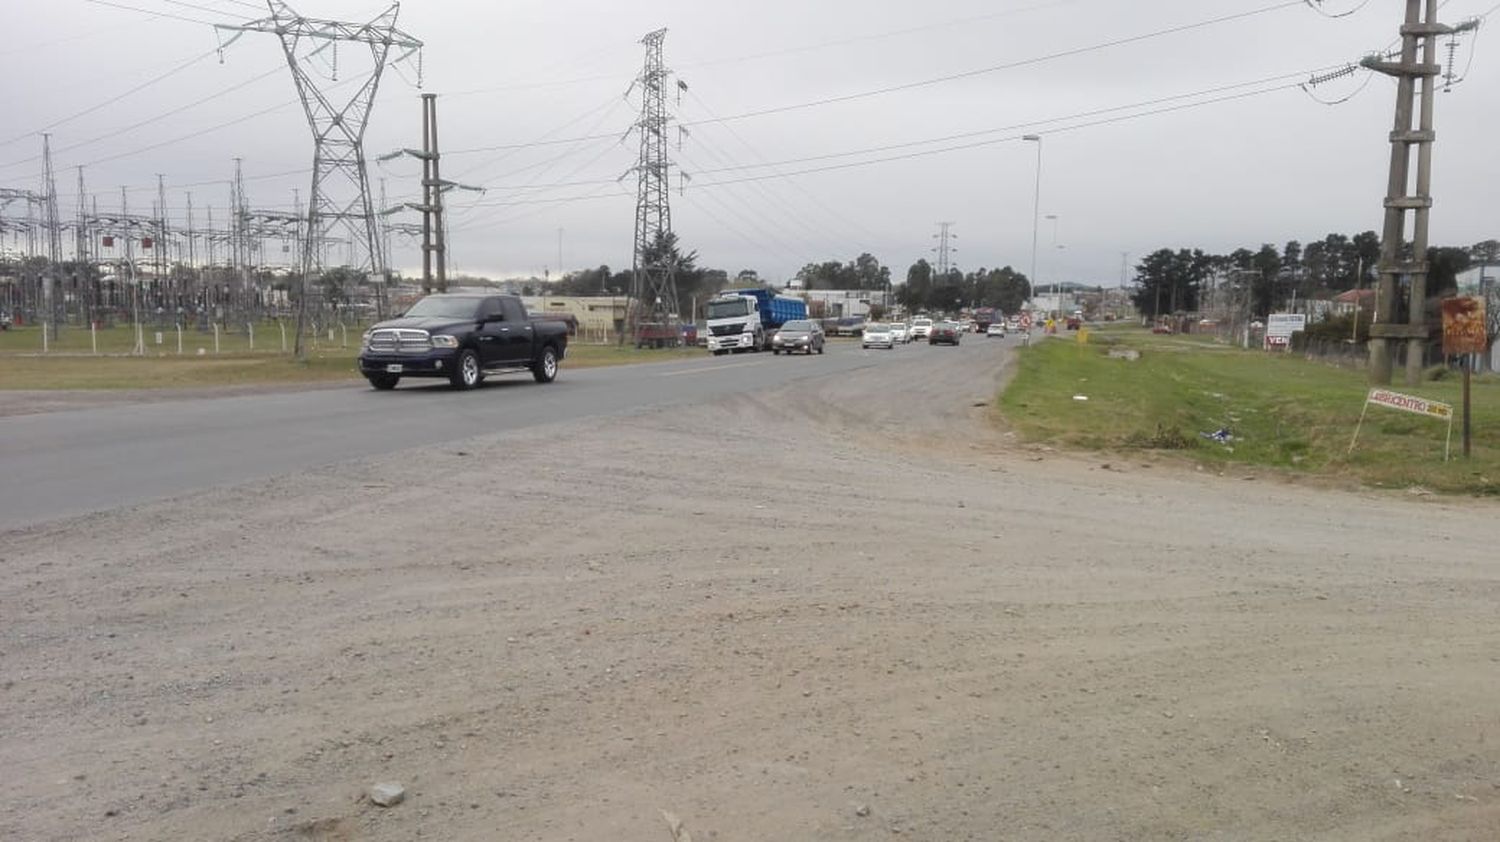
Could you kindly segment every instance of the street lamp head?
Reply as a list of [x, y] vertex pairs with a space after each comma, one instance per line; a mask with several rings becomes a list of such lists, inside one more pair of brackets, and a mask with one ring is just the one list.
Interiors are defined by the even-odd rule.
[[1024, 141], [1035, 142], [1041, 142], [1041, 136], [1036, 134], [1024, 134], [1021, 139]]

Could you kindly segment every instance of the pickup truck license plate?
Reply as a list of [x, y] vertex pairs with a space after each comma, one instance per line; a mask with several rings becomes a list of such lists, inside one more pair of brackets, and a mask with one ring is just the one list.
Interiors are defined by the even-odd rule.
[[387, 373], [396, 374], [402, 373], [404, 367], [400, 364], [388, 364], [385, 369]]

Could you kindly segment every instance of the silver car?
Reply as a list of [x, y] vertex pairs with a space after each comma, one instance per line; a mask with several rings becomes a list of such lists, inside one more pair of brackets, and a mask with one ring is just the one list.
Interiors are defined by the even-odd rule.
[[873, 347], [882, 347], [888, 349], [894, 348], [896, 340], [889, 324], [876, 322], [867, 324], [862, 335], [862, 347], [866, 349]]

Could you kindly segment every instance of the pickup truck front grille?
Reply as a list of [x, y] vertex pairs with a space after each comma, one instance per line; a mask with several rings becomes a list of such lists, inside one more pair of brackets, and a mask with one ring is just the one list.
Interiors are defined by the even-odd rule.
[[377, 329], [370, 335], [369, 350], [375, 353], [426, 353], [432, 349], [429, 333], [425, 330], [409, 329], [388, 329]]

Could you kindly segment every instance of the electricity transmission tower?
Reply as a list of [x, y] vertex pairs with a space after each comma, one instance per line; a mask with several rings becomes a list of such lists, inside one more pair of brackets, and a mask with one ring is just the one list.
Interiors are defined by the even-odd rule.
[[[1367, 68], [1397, 78], [1397, 97], [1394, 128], [1389, 137], [1392, 149], [1385, 209], [1375, 315], [1369, 342], [1369, 378], [1372, 385], [1390, 385], [1393, 372], [1392, 341], [1406, 341], [1405, 380], [1408, 385], [1419, 384], [1428, 334], [1426, 318], [1431, 173], [1431, 146], [1434, 140], [1433, 113], [1436, 77], [1444, 73], [1436, 37], [1475, 28], [1478, 21], [1470, 21], [1453, 28], [1437, 22], [1437, 0], [1407, 0], [1399, 62], [1390, 62], [1382, 56], [1371, 56], [1360, 63]], [[1403, 276], [1407, 279], [1407, 324], [1397, 324], [1398, 294]], [[1410, 259], [1403, 259], [1408, 210], [1414, 214]], [[1414, 190], [1410, 174], [1411, 152], [1417, 149], [1417, 169]], [[1413, 124], [1418, 79], [1420, 83], [1420, 110], [1416, 128]]]
[[632, 170], [638, 177], [630, 318], [627, 332], [641, 345], [644, 325], [670, 328], [675, 336], [678, 309], [674, 256], [664, 247], [672, 230], [669, 199], [671, 162], [668, 156], [667, 126], [671, 119], [666, 107], [665, 86], [672, 73], [664, 66], [663, 45], [667, 30], [663, 28], [647, 34], [641, 42], [646, 48], [643, 70], [631, 85], [641, 89], [642, 101], [639, 119], [633, 126], [640, 134], [639, 160]]
[[[270, 17], [237, 25], [216, 25], [216, 29], [235, 33], [219, 45], [221, 51], [247, 32], [271, 33], [279, 38], [314, 138], [314, 161], [303, 246], [301, 290], [296, 338], [296, 355], [302, 356], [308, 277], [325, 268], [322, 250], [317, 246], [339, 228], [348, 234], [352, 247], [351, 268], [367, 270], [376, 287], [378, 314], [384, 315], [386, 271], [382, 232], [371, 197], [363, 140], [383, 70], [417, 54], [419, 86], [421, 79], [420, 41], [396, 27], [400, 3], [393, 3], [383, 14], [364, 24], [302, 17], [281, 0], [267, 0]], [[335, 94], [336, 86], [323, 83], [339, 81], [338, 49], [341, 42], [367, 47], [372, 64], [359, 67], [365, 78], [350, 95]]]
[[954, 222], [939, 222], [939, 233], [932, 236], [940, 243], [932, 251], [938, 255], [936, 271], [936, 277], [945, 278], [950, 270], [950, 253], [958, 251], [950, 242], [957, 239], [957, 235], [950, 232]]

